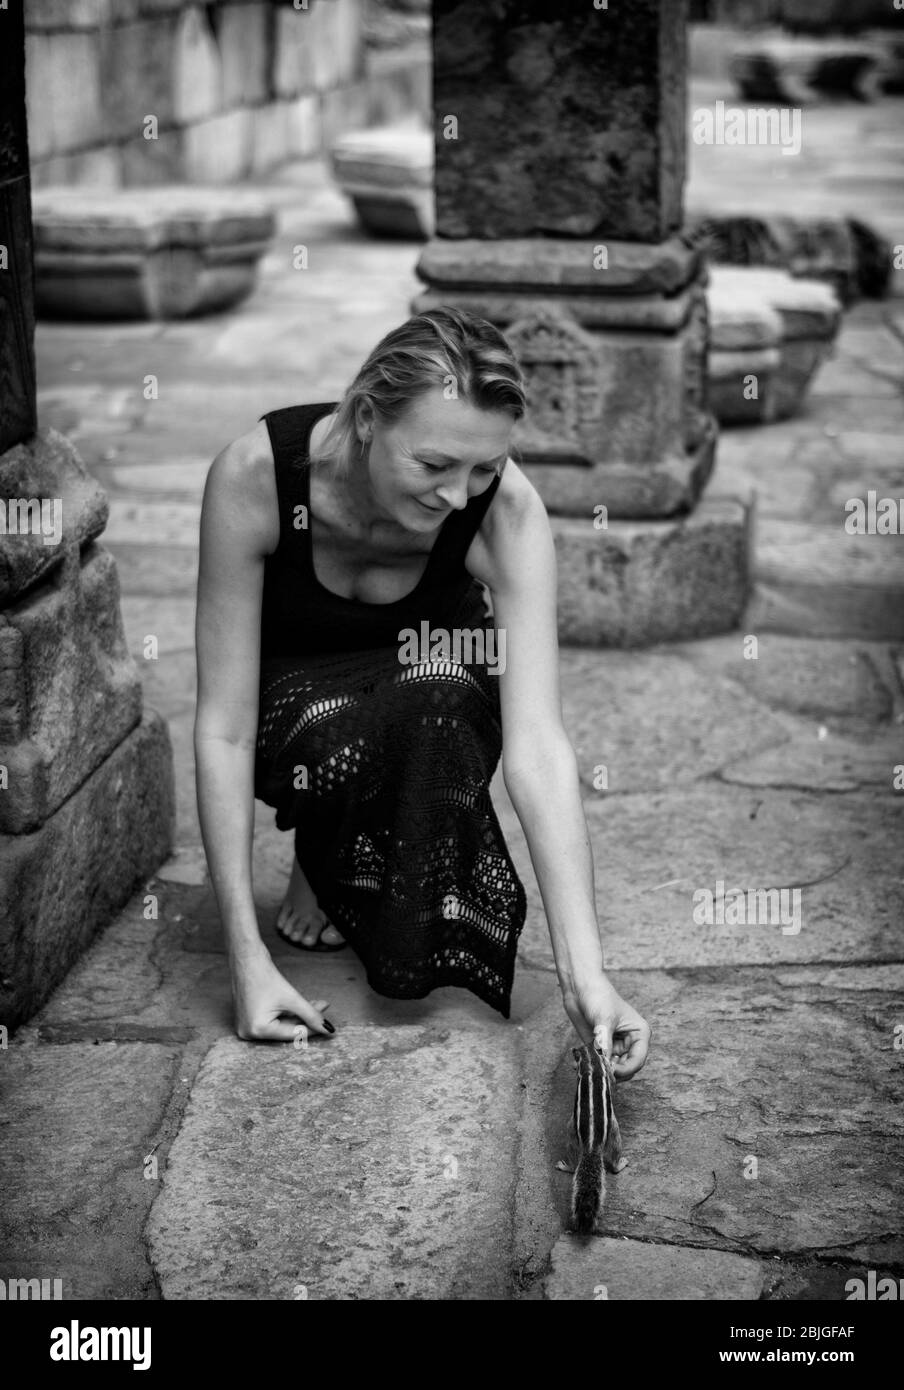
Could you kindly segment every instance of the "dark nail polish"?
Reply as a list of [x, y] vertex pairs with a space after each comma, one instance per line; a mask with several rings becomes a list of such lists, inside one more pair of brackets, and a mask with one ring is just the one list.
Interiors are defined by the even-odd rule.
[[331, 1033], [336, 1032], [333, 1024], [327, 1020], [323, 1020], [323, 1025], [326, 1030]]

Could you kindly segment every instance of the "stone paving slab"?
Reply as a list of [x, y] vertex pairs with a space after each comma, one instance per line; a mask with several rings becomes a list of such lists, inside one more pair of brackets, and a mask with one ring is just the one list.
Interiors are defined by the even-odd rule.
[[[194, 649], [180, 648], [175, 645], [180, 639], [176, 624], [168, 629], [158, 622], [157, 626], [176, 649], [163, 648], [163, 655], [156, 661], [144, 658], [142, 643], [149, 626], [133, 620], [133, 626], [129, 635], [130, 647], [136, 658], [142, 680], [146, 702], [164, 714], [168, 720], [188, 716], [188, 723], [193, 723], [196, 697], [196, 671]], [[193, 604], [194, 599], [185, 601]]]
[[104, 543], [117, 560], [122, 596], [138, 595], [162, 599], [196, 594], [198, 559], [197, 549], [164, 543], [157, 545], [148, 537], [145, 543], [137, 544], [111, 542], [105, 533]]
[[[750, 446], [752, 430], [726, 432], [719, 437], [717, 465], [720, 486], [749, 505], [754, 504], [758, 518], [775, 514], [793, 516], [806, 515], [813, 495], [814, 479], [811, 471], [792, 462], [797, 455], [789, 440], [773, 447], [771, 441], [764, 440], [757, 445], [755, 459], [747, 458], [739, 446]], [[770, 426], [762, 424], [757, 430], [766, 430]]]
[[349, 1028], [332, 1040], [302, 1049], [253, 1047], [235, 1040], [222, 1040], [211, 1050], [196, 1080], [180, 1132], [169, 1153], [163, 1189], [152, 1210], [146, 1233], [164, 1299], [501, 1299], [511, 1295], [511, 1227], [520, 1091], [516, 1042], [421, 1028]]
[[898, 535], [849, 534], [845, 530], [843, 513], [835, 526], [814, 525], [773, 517], [758, 526], [754, 568], [757, 590], [747, 613], [747, 623], [759, 624], [764, 630], [793, 631], [813, 637], [843, 637], [855, 635], [874, 640], [898, 640], [904, 636], [904, 552]]
[[[292, 381], [268, 380], [265, 386], [235, 380], [236, 368], [231, 364], [220, 365], [217, 381], [199, 383], [193, 380], [190, 363], [179, 363], [180, 353], [164, 342], [161, 346], [159, 359], [142, 363], [142, 372], [158, 373], [159, 397], [150, 403], [130, 448], [121, 461], [124, 468], [168, 462], [171, 457], [190, 456], [210, 462], [228, 442], [254, 428], [260, 416], [269, 409], [304, 398], [304, 375]], [[203, 345], [194, 344], [194, 351], [203, 350]], [[199, 397], [205, 404], [199, 410]]]
[[764, 425], [761, 430], [727, 430], [720, 436], [717, 468], [719, 487], [747, 501], [754, 497], [761, 530], [772, 517], [804, 523], [821, 523], [843, 529], [851, 509], [845, 505], [851, 498], [864, 498], [871, 487], [879, 496], [900, 495], [901, 483], [900, 435], [904, 429], [904, 410], [893, 431], [827, 432], [829, 425], [822, 432], [803, 439], [764, 437], [771, 428]]
[[[793, 1256], [839, 1259], [878, 1268], [904, 1267], [904, 1183], [899, 1162], [904, 1125], [899, 1102], [901, 1054], [893, 1048], [904, 969], [891, 965], [840, 970], [812, 968], [761, 969], [624, 973], [617, 975], [618, 989], [654, 1023], [654, 1049], [641, 1077], [617, 1088], [615, 1099], [628, 1166], [616, 1177], [609, 1177], [602, 1225], [607, 1236], [731, 1251], [750, 1257]], [[573, 1070], [562, 1046], [547, 1116], [547, 1152], [563, 1226], [567, 1216], [571, 1178], [553, 1168], [564, 1153], [565, 1128], [573, 1094]]]
[[[853, 1278], [867, 1279], [866, 1265], [814, 1260], [788, 1261], [772, 1257], [767, 1266], [767, 1279], [762, 1297], [769, 1300], [818, 1301], [836, 1302], [848, 1298], [847, 1282]], [[886, 1267], [883, 1262], [879, 1277], [883, 1277]]]
[[[729, 680], [706, 670], [699, 672], [684, 653], [694, 648], [685, 647], [677, 654], [672, 648], [658, 648], [639, 663], [630, 653], [607, 651], [603, 660], [597, 652], [564, 647], [560, 652], [563, 719], [577, 757], [584, 795], [594, 801], [604, 794], [666, 789], [713, 775], [724, 763], [788, 741], [799, 728], [798, 720], [766, 709]], [[744, 663], [742, 635], [724, 639], [734, 645], [737, 666]]]
[[[902, 466], [900, 440], [894, 433], [885, 434], [861, 429], [839, 431], [835, 441], [838, 448], [853, 468], [864, 471], [871, 476], [873, 471], [899, 471]], [[857, 483], [858, 488], [862, 486], [862, 471]]]
[[[94, 360], [94, 343], [90, 343], [90, 358], [74, 357], [56, 344], [56, 350], [65, 359], [59, 363], [59, 373], [64, 379], [51, 386], [43, 385], [38, 393], [38, 408], [41, 420], [66, 434], [75, 445], [86, 464], [93, 465], [90, 440], [94, 439], [96, 451], [102, 456], [108, 444], [123, 443], [122, 438], [139, 427], [151, 403], [144, 398], [142, 368], [148, 361], [148, 349], [146, 343], [131, 351], [117, 343], [115, 352], [121, 368], [123, 357], [136, 356], [125, 383], [103, 371], [102, 364]], [[98, 341], [96, 348], [102, 353], [104, 343]]]
[[[229, 968], [223, 955], [185, 950], [194, 925], [183, 901], [187, 894], [180, 894], [170, 885], [151, 879], [86, 953], [31, 1023], [44, 1037], [64, 1028], [68, 1037], [80, 1029], [84, 1037], [103, 1036], [110, 1029], [150, 1035], [163, 1027], [223, 1036], [233, 1031]], [[144, 917], [145, 910], [158, 910], [158, 919]]]
[[[806, 720], [809, 731], [821, 723], [842, 729], [872, 729], [891, 718], [896, 695], [900, 701], [885, 645], [796, 638], [770, 632], [759, 634], [749, 631], [670, 649], [689, 664], [710, 689], [723, 679], [768, 708], [795, 714]], [[756, 648], [747, 646], [747, 637], [756, 636]], [[745, 649], [756, 652], [754, 659], [745, 658]]]
[[[62, 1028], [68, 1037], [161, 1036], [161, 1030], [174, 1029], [182, 1036], [224, 1037], [233, 1035], [231, 985], [223, 935], [214, 898], [205, 881], [199, 847], [182, 847], [142, 889], [102, 935], [80, 959], [32, 1022], [42, 1037], [56, 1036]], [[383, 1027], [431, 1025], [479, 1030], [504, 1037], [553, 998], [557, 1017], [565, 1018], [555, 977], [544, 969], [518, 968], [513, 989], [511, 1019], [505, 1020], [470, 992], [450, 987], [436, 990], [422, 1000], [392, 1000], [369, 990], [362, 965], [350, 948], [333, 954], [305, 953], [279, 940], [273, 928], [277, 907], [283, 896], [291, 862], [291, 840], [268, 829], [256, 839], [255, 884], [262, 938], [281, 972], [308, 999], [327, 999], [334, 1026], [373, 1024]]]
[[[781, 787], [812, 791], [844, 792], [869, 787], [893, 792], [897, 767], [904, 766], [904, 728], [865, 743], [831, 735], [826, 729], [820, 731], [825, 737], [798, 738], [779, 748], [768, 749], [752, 757], [724, 767], [721, 774], [723, 781], [754, 787]], [[904, 804], [904, 789], [900, 789], [898, 797]]]
[[197, 814], [197, 805], [195, 785], [194, 733], [194, 708], [187, 708], [184, 712], [172, 713], [167, 716], [174, 766], [181, 772], [176, 781], [176, 827], [173, 845], [199, 844], [201, 840]]
[[201, 508], [201, 500], [161, 502], [117, 498], [111, 500], [110, 516], [105, 533], [105, 541], [122, 546], [134, 543], [140, 545], [182, 546], [197, 549]]
[[765, 1275], [764, 1264], [732, 1253], [619, 1239], [597, 1238], [585, 1243], [566, 1233], [557, 1242], [551, 1254], [552, 1269], [545, 1282], [545, 1298], [555, 1300], [703, 1300], [756, 1300], [761, 1296]]
[[[176, 664], [172, 659], [177, 653], [191, 653], [194, 660], [196, 597], [170, 597], [163, 603], [158, 596], [128, 595], [121, 600], [121, 608], [128, 647], [144, 676], [152, 670], [157, 674], [157, 688], [172, 679], [174, 695], [179, 692], [182, 703], [193, 704], [195, 691], [194, 673], [186, 670], [184, 662]], [[158, 643], [158, 655], [155, 661], [144, 657], [144, 641], [149, 634], [156, 635]], [[185, 684], [185, 677], [191, 675], [190, 683]]]
[[[815, 435], [830, 437], [832, 432], [839, 433], [846, 427], [875, 432], [880, 435], [898, 430], [904, 417], [904, 398], [901, 394], [884, 398], [859, 396], [853, 386], [845, 393], [822, 393], [818, 390], [821, 379], [817, 376], [806, 403], [805, 411], [800, 419], [762, 427], [760, 433], [772, 428], [776, 431], [780, 430], [791, 439], [807, 440]], [[742, 432], [733, 431], [731, 437], [737, 438]], [[744, 432], [752, 437], [756, 432], [749, 430]], [[843, 322], [841, 336], [847, 331]], [[762, 443], [771, 442], [772, 435]]]
[[118, 466], [103, 466], [94, 470], [107, 492], [146, 493], [165, 499], [170, 497], [177, 499], [187, 496], [200, 499], [213, 458], [188, 456], [175, 460], [168, 454], [167, 461], [145, 464], [128, 462]]
[[839, 396], [856, 395], [862, 399], [877, 398], [897, 398], [900, 394], [900, 382], [896, 377], [877, 374], [865, 361], [859, 359], [848, 351], [848, 329], [846, 325], [836, 343], [834, 355], [824, 361], [810, 389], [812, 395]]
[[62, 1278], [64, 1299], [156, 1298], [156, 1282], [141, 1242], [141, 1226], [160, 1180], [145, 1179], [145, 1160], [156, 1141], [172, 1088], [179, 1083], [180, 1048], [151, 1043], [79, 1042], [61, 1046], [13, 1047], [2, 1054], [0, 1138], [4, 1230], [0, 1260], [0, 1277]]
[[[859, 792], [826, 798], [824, 793], [726, 785], [714, 780], [663, 792], [584, 801], [596, 868], [596, 902], [608, 966], [612, 969], [838, 961], [894, 960], [900, 953], [900, 926], [904, 912], [904, 798], [890, 789], [874, 795]], [[521, 958], [528, 965], [553, 969], [553, 958], [539, 896], [518, 822], [507, 815], [500, 820], [528, 896], [528, 915], [522, 939]], [[717, 895], [720, 880], [726, 896], [734, 889], [787, 888], [785, 917], [780, 921], [725, 923], [705, 922], [706, 900], [694, 893]], [[799, 929], [795, 931], [793, 887], [800, 887]]]

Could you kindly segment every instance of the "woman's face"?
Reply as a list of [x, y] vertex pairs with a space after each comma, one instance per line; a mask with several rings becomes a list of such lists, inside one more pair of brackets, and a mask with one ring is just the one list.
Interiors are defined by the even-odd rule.
[[471, 498], [485, 491], [506, 461], [514, 420], [508, 411], [482, 410], [458, 398], [447, 399], [441, 386], [434, 386], [417, 398], [402, 417], [390, 427], [371, 417], [366, 427], [371, 429], [368, 460], [369, 483], [376, 505], [409, 531], [428, 531], [440, 525], [453, 509], [463, 509]]

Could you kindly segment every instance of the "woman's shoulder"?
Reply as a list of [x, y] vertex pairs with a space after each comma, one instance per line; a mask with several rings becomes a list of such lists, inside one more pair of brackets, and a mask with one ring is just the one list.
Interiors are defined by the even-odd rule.
[[513, 458], [509, 457], [504, 465], [492, 503], [487, 509], [481, 529], [487, 538], [500, 533], [504, 534], [547, 515], [545, 507], [536, 488]]
[[214, 516], [230, 514], [242, 516], [242, 527], [253, 550], [265, 554], [272, 553], [278, 545], [280, 528], [278, 496], [274, 468], [274, 457], [266, 422], [262, 418], [254, 427], [225, 446], [215, 458], [208, 473], [204, 496], [204, 508]]
[[510, 572], [523, 558], [531, 554], [531, 548], [549, 534], [549, 521], [545, 506], [537, 490], [513, 458], [507, 458], [494, 496], [485, 513], [466, 558], [466, 567], [474, 577], [493, 588], [498, 584], [503, 573]]

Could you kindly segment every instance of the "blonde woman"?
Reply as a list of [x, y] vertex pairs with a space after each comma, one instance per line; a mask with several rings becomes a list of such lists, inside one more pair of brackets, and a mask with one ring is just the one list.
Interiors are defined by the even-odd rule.
[[558, 672], [554, 544], [542, 499], [510, 456], [512, 428], [526, 410], [520, 370], [502, 334], [489, 323], [462, 311], [440, 309], [413, 316], [376, 345], [341, 400], [277, 409], [221, 452], [210, 469], [203, 502], [197, 620], [198, 690], [195, 742], [200, 826], [228, 945], [238, 1035], [248, 1040], [290, 1040], [303, 1029], [331, 1036], [324, 1001], [304, 998], [277, 969], [260, 935], [252, 887], [251, 852], [255, 795], [276, 810], [276, 826], [294, 831], [295, 861], [275, 929], [299, 950], [355, 949], [374, 991], [395, 998], [421, 998], [440, 985], [464, 986], [508, 1018], [517, 944], [526, 911], [525, 897], [490, 800], [489, 783], [501, 756], [505, 785], [525, 832], [545, 909], [565, 1011], [585, 1043], [602, 1026], [618, 1080], [634, 1076], [646, 1059], [650, 1028], [605, 976], [595, 905], [593, 866], [574, 753], [562, 724]]

